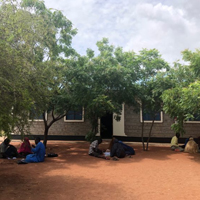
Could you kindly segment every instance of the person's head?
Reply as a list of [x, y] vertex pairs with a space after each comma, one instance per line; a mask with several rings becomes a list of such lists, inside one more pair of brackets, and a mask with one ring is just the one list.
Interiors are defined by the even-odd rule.
[[27, 137], [25, 137], [24, 140], [24, 142], [29, 142], [29, 138]]
[[101, 144], [102, 143], [102, 139], [100, 137], [98, 140], [98, 144]]
[[7, 147], [9, 145], [10, 141], [9, 137], [8, 139], [7, 137], [4, 141], [4, 143]]
[[177, 139], [178, 138], [180, 137], [180, 133], [178, 131], [176, 134]]
[[35, 144], [37, 145], [40, 141], [40, 137], [36, 137], [35, 140]]
[[193, 140], [193, 137], [191, 135], [189, 138], [189, 141]]

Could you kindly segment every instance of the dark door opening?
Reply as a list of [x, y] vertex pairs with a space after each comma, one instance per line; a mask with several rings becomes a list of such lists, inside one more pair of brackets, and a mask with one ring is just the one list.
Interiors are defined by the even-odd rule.
[[113, 134], [113, 114], [107, 113], [105, 116], [101, 117], [101, 121], [100, 130], [101, 133], [100, 134], [102, 138], [112, 138]]

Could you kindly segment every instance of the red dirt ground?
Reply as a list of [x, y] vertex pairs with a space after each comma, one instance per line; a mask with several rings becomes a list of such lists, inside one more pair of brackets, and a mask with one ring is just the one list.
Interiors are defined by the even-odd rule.
[[[41, 163], [34, 163], [23, 165], [16, 164], [16, 160], [0, 160], [0, 200], [20, 200], [24, 199], [31, 200], [100, 200], [108, 199], [115, 200], [188, 200], [199, 200], [200, 166], [200, 154], [190, 154], [171, 151], [168, 145], [151, 144], [148, 152], [142, 151], [142, 146], [138, 143], [127, 143], [136, 149], [136, 154], [130, 158], [125, 158], [118, 161], [98, 159], [87, 155], [89, 143], [85, 142], [74, 142], [50, 141], [48, 144], [47, 153], [52, 152], [59, 154], [57, 158], [46, 158], [45, 162]], [[12, 140], [12, 144], [19, 148], [19, 142]], [[105, 142], [99, 146], [106, 149], [108, 143]]]

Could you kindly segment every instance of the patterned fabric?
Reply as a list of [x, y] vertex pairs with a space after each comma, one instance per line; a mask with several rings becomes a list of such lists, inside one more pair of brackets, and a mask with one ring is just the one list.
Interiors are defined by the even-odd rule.
[[88, 154], [90, 155], [91, 154], [95, 152], [96, 150], [97, 152], [98, 146], [98, 140], [94, 140], [96, 141], [93, 141], [90, 145]]

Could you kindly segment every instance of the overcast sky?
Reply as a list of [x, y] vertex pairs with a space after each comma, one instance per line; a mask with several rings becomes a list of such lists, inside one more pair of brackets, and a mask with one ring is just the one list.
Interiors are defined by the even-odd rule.
[[155, 48], [159, 50], [163, 57], [167, 62], [171, 63], [181, 58], [181, 52], [185, 49], [195, 50], [195, 49], [200, 48], [200, 1], [198, 0], [45, 0], [46, 7], [54, 8], [62, 11], [67, 18], [73, 23], [74, 27], [78, 29], [78, 34], [74, 37], [72, 46], [82, 55], [84, 55], [87, 48], [91, 48], [97, 52], [96, 43], [104, 37], [108, 38], [111, 44], [115, 46], [121, 46], [126, 51], [132, 50], [136, 52], [144, 48], [150, 49]]

